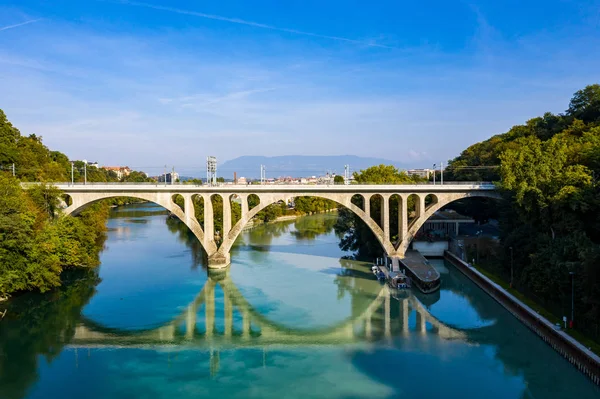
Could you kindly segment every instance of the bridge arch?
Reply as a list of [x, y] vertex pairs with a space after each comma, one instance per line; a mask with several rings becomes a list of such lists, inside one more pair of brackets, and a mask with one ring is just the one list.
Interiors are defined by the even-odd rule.
[[[265, 194], [259, 195], [260, 203], [242, 215], [241, 219], [234, 225], [224, 239], [217, 252], [223, 257], [229, 256], [229, 252], [245, 226], [254, 216], [267, 207], [282, 201], [286, 204], [292, 198], [299, 196], [283, 193], [281, 194]], [[316, 192], [314, 193], [304, 193], [300, 196], [314, 197], [321, 198], [333, 201], [349, 209], [361, 219], [374, 233], [386, 253], [394, 252], [394, 248], [390, 240], [386, 238], [383, 229], [371, 218], [370, 214], [356, 205], [351, 200], [354, 194], [348, 194], [342, 195]], [[365, 205], [372, 196], [363, 196]], [[365, 206], [368, 211], [368, 205]]]
[[180, 219], [192, 232], [207, 252], [216, 251], [216, 247], [213, 243], [205, 241], [205, 234], [203, 229], [195, 218], [193, 201], [191, 194], [176, 194], [184, 197], [184, 210], [172, 200], [174, 196], [169, 193], [150, 193], [137, 192], [133, 193], [87, 193], [83, 196], [79, 195], [71, 195], [71, 205], [63, 210], [64, 216], [76, 216], [88, 207], [97, 202], [107, 199], [119, 197], [126, 197], [139, 199], [156, 204], [164, 208]]
[[408, 228], [406, 234], [401, 241], [397, 243], [396, 252], [403, 257], [415, 236], [419, 230], [423, 225], [434, 213], [451, 203], [462, 199], [475, 197], [497, 199], [501, 199], [501, 196], [495, 192], [484, 192], [449, 193], [441, 195], [421, 193], [422, 201], [429, 195], [435, 195], [435, 201], [425, 208], [423, 214], [418, 216]]

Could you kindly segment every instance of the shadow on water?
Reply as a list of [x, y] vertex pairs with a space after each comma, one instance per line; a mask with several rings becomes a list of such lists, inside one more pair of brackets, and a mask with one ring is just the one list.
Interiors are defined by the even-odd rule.
[[37, 381], [40, 362], [43, 358], [47, 362], [53, 361], [70, 341], [75, 333], [75, 328], [81, 316], [82, 310], [96, 292], [96, 286], [100, 281], [96, 270], [80, 270], [64, 273], [65, 284], [59, 289], [49, 294], [28, 294], [13, 299], [7, 306], [7, 315], [0, 323], [0, 397], [10, 399], [18, 399], [26, 396], [28, 388]]

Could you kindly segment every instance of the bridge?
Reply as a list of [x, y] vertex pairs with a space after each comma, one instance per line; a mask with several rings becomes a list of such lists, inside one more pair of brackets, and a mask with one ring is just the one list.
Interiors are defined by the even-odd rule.
[[[465, 198], [478, 197], [498, 198], [497, 187], [490, 183], [461, 182], [438, 185], [425, 184], [379, 185], [224, 185], [217, 186], [176, 184], [172, 185], [151, 184], [105, 183], [72, 184], [64, 183], [55, 185], [71, 198], [70, 204], [63, 212], [68, 215], [76, 215], [92, 203], [112, 197], [131, 197], [152, 202], [162, 206], [183, 221], [200, 242], [207, 253], [209, 268], [224, 268], [230, 264], [230, 250], [244, 227], [256, 214], [272, 204], [280, 202], [286, 203], [298, 196], [319, 197], [333, 201], [351, 210], [370, 228], [379, 241], [387, 256], [393, 259], [403, 259], [413, 238], [425, 221], [441, 208], [454, 201]], [[214, 211], [211, 199], [215, 196], [221, 197], [223, 206], [223, 226], [220, 243], [215, 240]], [[390, 229], [391, 202], [398, 205], [398, 231], [393, 235]], [[201, 199], [204, 203], [204, 227], [195, 218], [194, 201]], [[231, 210], [233, 200], [241, 203], [241, 218], [233, 224]], [[376, 220], [372, 217], [370, 206], [372, 201], [379, 201], [381, 208], [381, 217]], [[251, 208], [248, 199], [253, 194], [259, 199], [259, 204]], [[183, 209], [173, 201], [178, 194], [184, 198]], [[414, 205], [414, 209], [408, 210], [409, 199]]]

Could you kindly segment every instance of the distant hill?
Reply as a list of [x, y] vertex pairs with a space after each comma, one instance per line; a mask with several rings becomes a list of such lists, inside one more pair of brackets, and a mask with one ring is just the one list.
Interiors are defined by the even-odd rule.
[[227, 178], [232, 178], [235, 171], [238, 177], [243, 176], [247, 178], [260, 178], [260, 165], [265, 165], [267, 177], [272, 177], [291, 176], [295, 177], [316, 175], [323, 175], [329, 172], [343, 175], [344, 171], [344, 165], [349, 164], [351, 172], [358, 171], [374, 165], [385, 164], [393, 164], [399, 168], [403, 168], [400, 163], [381, 158], [361, 157], [352, 155], [330, 156], [310, 156], [289, 155], [285, 156], [266, 157], [264, 156], [242, 156], [226, 162], [218, 166], [218, 175]]

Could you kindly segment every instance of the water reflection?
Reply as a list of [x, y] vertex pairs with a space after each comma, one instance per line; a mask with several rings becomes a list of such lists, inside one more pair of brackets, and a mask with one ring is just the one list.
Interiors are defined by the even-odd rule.
[[[416, 298], [405, 291], [390, 291], [387, 285], [382, 285], [374, 281], [354, 277], [350, 274], [340, 275], [338, 287], [352, 295], [352, 316], [340, 323], [323, 328], [308, 329], [283, 325], [269, 319], [248, 302], [232, 281], [228, 273], [209, 278], [197, 296], [177, 318], [157, 328], [143, 331], [120, 330], [106, 327], [86, 319], [77, 327], [71, 343], [77, 346], [113, 346], [176, 345], [182, 349], [192, 346], [199, 347], [222, 348], [243, 346], [286, 345], [311, 344], [309, 345], [351, 343], [366, 339], [375, 340], [413, 333], [424, 334], [428, 331], [449, 339], [465, 339], [465, 334], [442, 323], [430, 314]], [[373, 297], [365, 295], [365, 287], [378, 289]], [[216, 315], [216, 302], [222, 304], [222, 314]], [[410, 325], [408, 319], [413, 317], [416, 321]]]
[[102, 255], [101, 284], [96, 274], [79, 276], [75, 282], [48, 296], [24, 296], [13, 302], [5, 319], [0, 324], [0, 397], [12, 398], [63, 397], [172, 397], [175, 391], [179, 397], [413, 397], [468, 397], [529, 398], [598, 397], [599, 389], [450, 265], [438, 264], [444, 271], [441, 290], [436, 295], [391, 291], [373, 278], [368, 264], [344, 259], [331, 228], [334, 214], [257, 227], [242, 234], [235, 247], [231, 270], [224, 274], [208, 274], [201, 269], [204, 262], [201, 246], [180, 222], [167, 219], [160, 209], [139, 205], [118, 210], [111, 220], [107, 251]]

